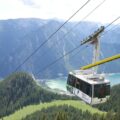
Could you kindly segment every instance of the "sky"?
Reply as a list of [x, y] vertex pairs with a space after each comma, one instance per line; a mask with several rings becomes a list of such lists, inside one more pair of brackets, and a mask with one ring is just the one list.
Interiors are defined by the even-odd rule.
[[[68, 19], [71, 15], [83, 5], [87, 0], [0, 0], [0, 19], [7, 19], [26, 18], [32, 18], [51, 19], [60, 19], [64, 20]], [[103, 4], [86, 19], [84, 20], [89, 21], [93, 21], [103, 23], [109, 23], [119, 16], [120, 16], [120, 9], [119, 4], [120, 6], [120, 0], [105, 0], [105, 1]], [[74, 18], [70, 21], [79, 21], [83, 18], [99, 4], [104, 0], [90, 0], [90, 1]], [[120, 22], [120, 20], [119, 19], [116, 23]]]

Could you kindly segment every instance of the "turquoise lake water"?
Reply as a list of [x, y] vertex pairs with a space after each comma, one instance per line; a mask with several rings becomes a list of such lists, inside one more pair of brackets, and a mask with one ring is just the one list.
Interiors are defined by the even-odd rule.
[[[67, 91], [66, 88], [67, 77], [62, 77], [64, 78], [59, 78], [47, 80], [46, 83], [47, 86], [53, 89], [59, 89], [65, 91]], [[107, 74], [106, 76], [106, 79], [109, 79], [111, 83], [111, 86], [115, 85], [120, 83], [120, 73], [115, 73], [111, 74]]]

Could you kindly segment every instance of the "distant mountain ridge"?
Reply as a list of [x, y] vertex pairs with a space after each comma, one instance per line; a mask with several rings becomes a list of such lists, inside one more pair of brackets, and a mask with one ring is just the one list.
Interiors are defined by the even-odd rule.
[[[86, 22], [83, 21], [72, 31], [67, 35], [66, 35], [69, 30], [77, 23], [75, 22], [70, 22], [67, 24], [56, 33], [39, 51], [24, 64], [20, 70], [28, 71], [29, 72], [34, 74], [38, 77], [47, 78], [60, 76], [58, 75], [61, 74], [65, 75], [67, 74], [69, 70], [75, 69], [79, 69], [79, 67], [87, 64], [91, 62], [92, 54], [92, 48], [83, 46], [83, 48], [81, 47], [79, 51], [77, 49], [75, 52], [61, 60], [57, 63], [54, 65], [42, 71], [45, 67], [53, 61], [55, 60], [72, 49], [77, 45], [78, 45], [83, 38], [85, 38], [96, 30], [101, 24], [98, 23]], [[34, 19], [13, 19], [15, 20], [9, 19], [11, 20], [0, 20], [0, 53], [1, 57], [0, 62], [0, 77], [3, 77], [9, 74], [14, 71], [17, 66], [22, 63], [27, 56], [29, 55], [53, 33], [63, 22], [63, 21], [50, 20]], [[120, 26], [118, 26], [114, 31], [110, 31], [110, 32], [101, 37], [101, 58], [104, 58], [113, 55], [118, 54], [120, 51], [120, 43], [119, 38], [120, 32]], [[107, 64], [100, 67], [100, 70], [106, 72], [119, 72], [120, 70], [120, 61], [118, 60]], [[38, 75], [38, 71], [41, 71], [40, 73]], [[78, 54], [76, 53], [79, 52]]]

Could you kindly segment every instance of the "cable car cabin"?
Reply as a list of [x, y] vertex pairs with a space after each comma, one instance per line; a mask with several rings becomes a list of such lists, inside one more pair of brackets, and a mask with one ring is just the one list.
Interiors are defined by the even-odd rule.
[[87, 103], [92, 105], [97, 104], [99, 104], [107, 101], [108, 98], [109, 100], [110, 94], [110, 82], [104, 78], [104, 76], [99, 74], [95, 74], [91, 71], [85, 70], [75, 70], [77, 71], [70, 72], [68, 76], [67, 83], [67, 90], [73, 94], [77, 96]]

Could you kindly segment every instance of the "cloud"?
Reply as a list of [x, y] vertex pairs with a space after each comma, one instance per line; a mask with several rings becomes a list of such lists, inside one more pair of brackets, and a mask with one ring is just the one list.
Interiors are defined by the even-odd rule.
[[35, 0], [20, 0], [23, 4], [34, 8], [39, 8], [40, 7], [36, 2]]
[[[8, 19], [13, 18], [11, 19], [20, 18], [37, 18], [50, 19], [54, 18], [67, 20], [65, 19], [67, 19], [79, 8], [88, 0], [0, 0], [0, 19]], [[98, 22], [109, 23], [118, 16], [119, 16], [120, 7], [119, 6], [119, 0], [110, 0], [112, 1], [107, 0], [106, 1], [101, 7], [96, 10], [86, 19], [84, 20], [89, 21], [93, 21]], [[88, 13], [94, 9], [97, 5], [103, 1], [104, 0], [91, 0], [91, 2], [84, 7], [71, 21], [73, 20], [78, 21], [82, 20]], [[118, 23], [120, 21], [119, 19]]]
[[36, 4], [32, 1], [34, 0], [21, 0], [25, 5], [34, 6]]

